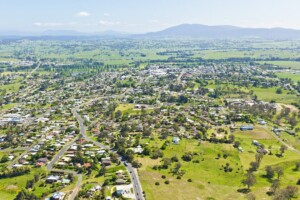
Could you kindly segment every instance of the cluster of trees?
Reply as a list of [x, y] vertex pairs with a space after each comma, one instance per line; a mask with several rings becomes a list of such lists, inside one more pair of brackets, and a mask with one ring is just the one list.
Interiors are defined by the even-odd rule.
[[[282, 189], [280, 189], [280, 178], [283, 176], [284, 172], [282, 167], [278, 166], [274, 167], [270, 166], [266, 166], [265, 170], [266, 172], [265, 177], [268, 178], [271, 183], [272, 183], [270, 189], [267, 193], [269, 195], [273, 195], [273, 200], [288, 200], [294, 197], [298, 193], [298, 189], [296, 186], [292, 186], [290, 185]], [[256, 178], [253, 172], [258, 168], [262, 158], [262, 155], [258, 154], [256, 156], [256, 161], [250, 163], [250, 168], [245, 176], [245, 179], [242, 180], [242, 184], [247, 186], [247, 191], [250, 191], [250, 189], [256, 182]], [[249, 199], [255, 199], [254, 195], [250, 193], [247, 197]], [[297, 162], [296, 165], [295, 170], [299, 170], [300, 166], [300, 162]], [[272, 178], [277, 177], [274, 179]]]
[[0, 178], [9, 178], [19, 176], [30, 173], [30, 168], [28, 167], [18, 167], [20, 168], [6, 169], [4, 172], [0, 173]]
[[32, 193], [28, 192], [28, 191], [23, 189], [23, 190], [20, 191], [17, 195], [14, 200], [39, 200], [39, 198], [35, 195]]
[[184, 104], [182, 103], [187, 103], [189, 99], [187, 96], [183, 95], [177, 96], [167, 95], [167, 94], [162, 92], [161, 95], [160, 100], [163, 102], [175, 103], [179, 103]]
[[26, 189], [33, 188], [35, 183], [37, 183], [40, 179], [40, 178], [39, 174], [35, 174], [33, 179], [31, 180], [27, 180], [26, 185]]

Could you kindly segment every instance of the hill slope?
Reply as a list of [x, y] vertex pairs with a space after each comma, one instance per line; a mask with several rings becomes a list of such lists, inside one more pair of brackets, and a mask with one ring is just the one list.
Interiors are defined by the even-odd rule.
[[300, 30], [289, 29], [283, 28], [243, 28], [232, 26], [211, 26], [196, 24], [183, 24], [178, 26], [172, 27], [161, 31], [148, 33], [147, 34], [135, 35], [138, 37], [196, 37], [217, 39], [238, 38], [253, 38], [276, 39], [300, 39]]

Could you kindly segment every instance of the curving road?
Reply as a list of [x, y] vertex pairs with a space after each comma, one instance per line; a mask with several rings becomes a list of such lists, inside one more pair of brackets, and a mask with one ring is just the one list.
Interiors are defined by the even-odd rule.
[[[133, 188], [136, 199], [137, 200], [144, 200], [142, 189], [137, 172], [138, 171], [134, 168], [132, 166], [129, 162], [125, 166], [128, 171], [131, 178], [133, 184]], [[71, 110], [73, 111], [72, 112], [76, 118], [79, 124], [80, 128], [80, 132], [82, 136], [85, 140], [93, 142], [95, 145], [101, 148], [105, 149], [109, 149], [110, 148], [106, 146], [87, 137], [83, 120], [79, 114], [77, 112], [75, 108]], [[118, 158], [121, 160], [121, 157]]]
[[109, 147], [104, 145], [103, 144], [93, 140], [86, 135], [86, 132], [83, 120], [79, 114], [77, 113], [76, 109], [72, 109], [72, 112], [73, 114], [76, 118], [79, 124], [81, 136], [87, 141], [89, 141], [93, 143], [97, 146], [104, 149], [109, 149]]

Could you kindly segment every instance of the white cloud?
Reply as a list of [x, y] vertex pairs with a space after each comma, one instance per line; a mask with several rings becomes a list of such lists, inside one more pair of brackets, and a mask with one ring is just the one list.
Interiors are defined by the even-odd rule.
[[35, 22], [34, 25], [37, 26], [46, 27], [57, 26], [61, 26], [66, 25], [64, 23], [52, 22], [45, 22], [47, 23], [41, 22]]
[[83, 11], [79, 12], [75, 15], [78, 17], [87, 17], [91, 15], [90, 13]]
[[75, 22], [64, 23], [58, 22], [37, 22], [33, 23], [34, 26], [45, 27], [53, 27], [68, 26], [75, 26], [79, 25]]
[[113, 22], [115, 21], [108, 21], [100, 20], [99, 23], [100, 25], [109, 26], [119, 25], [121, 23], [119, 21]]
[[103, 13], [104, 16], [111, 16], [110, 13]]

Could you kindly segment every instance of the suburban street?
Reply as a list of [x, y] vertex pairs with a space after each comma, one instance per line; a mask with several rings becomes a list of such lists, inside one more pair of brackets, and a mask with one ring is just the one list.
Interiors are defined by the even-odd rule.
[[53, 158], [48, 164], [47, 166], [47, 170], [51, 171], [53, 169], [53, 165], [60, 159], [63, 154], [64, 156], [64, 154], [76, 141], [79, 137], [78, 135], [77, 137], [76, 137], [61, 149]]
[[[138, 171], [134, 168], [132, 166], [129, 162], [125, 166], [128, 171], [132, 181], [133, 185], [134, 194], [135, 194], [137, 200], [142, 200], [144, 199], [142, 189], [137, 172]], [[108, 149], [110, 148], [106, 146], [87, 137], [84, 124], [83, 125], [83, 120], [79, 114], [77, 113], [76, 109], [72, 109], [72, 112], [76, 118], [79, 124], [80, 128], [80, 132], [82, 136], [85, 140], [93, 142], [96, 146], [97, 146], [104, 149]]]
[[144, 198], [141, 185], [139, 179], [137, 172], [137, 171], [134, 167], [133, 169], [132, 165], [129, 163], [128, 162], [126, 167], [129, 172], [129, 173], [131, 177], [132, 182], [135, 194], [137, 200], [143, 200]]

